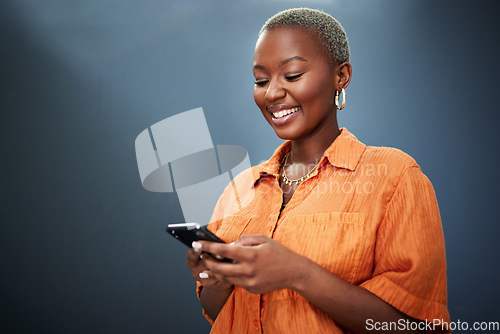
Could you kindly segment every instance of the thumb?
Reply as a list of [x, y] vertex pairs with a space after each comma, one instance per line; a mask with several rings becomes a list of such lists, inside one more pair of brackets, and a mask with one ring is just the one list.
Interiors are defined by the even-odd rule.
[[256, 246], [267, 242], [271, 240], [269, 237], [262, 235], [244, 235], [239, 238], [234, 244], [240, 246]]

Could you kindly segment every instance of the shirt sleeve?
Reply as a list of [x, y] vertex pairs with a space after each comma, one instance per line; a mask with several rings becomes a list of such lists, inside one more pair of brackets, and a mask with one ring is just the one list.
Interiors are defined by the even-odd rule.
[[[373, 277], [360, 285], [410, 317], [432, 323], [439, 321], [450, 322], [447, 306], [446, 265], [444, 238], [438, 206], [433, 188], [427, 177], [423, 174], [418, 166], [413, 166], [406, 170], [400, 180], [387, 206], [386, 212], [377, 233], [377, 239], [375, 247], [375, 257]], [[448, 332], [436, 326], [436, 332]]]

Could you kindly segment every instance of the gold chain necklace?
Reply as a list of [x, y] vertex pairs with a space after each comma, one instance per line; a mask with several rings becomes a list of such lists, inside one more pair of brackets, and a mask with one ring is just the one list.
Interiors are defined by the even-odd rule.
[[293, 180], [289, 179], [286, 175], [285, 166], [286, 168], [288, 158], [290, 154], [290, 152], [288, 152], [285, 157], [285, 160], [283, 166], [283, 174], [282, 172], [283, 182], [286, 184], [291, 185], [294, 183], [297, 185], [302, 182], [308, 179], [314, 170], [318, 167], [319, 163], [319, 162], [305, 175], [303, 177]]

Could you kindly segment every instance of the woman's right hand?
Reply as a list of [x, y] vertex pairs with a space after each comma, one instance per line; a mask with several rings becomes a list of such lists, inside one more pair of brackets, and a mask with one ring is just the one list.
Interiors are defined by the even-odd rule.
[[200, 282], [203, 287], [212, 289], [217, 290], [223, 290], [232, 289], [233, 285], [219, 281], [212, 275], [210, 271], [205, 264], [203, 258], [212, 257], [209, 253], [201, 252], [199, 248], [191, 248], [187, 254], [187, 266], [191, 269], [192, 273], [192, 277], [196, 280]]
[[200, 250], [201, 244], [200, 247], [190, 249], [187, 254], [187, 266], [191, 269], [193, 278], [197, 281], [201, 283], [202, 288], [199, 292], [199, 296], [202, 306], [206, 313], [212, 321], [215, 321], [219, 313], [223, 307], [227, 299], [233, 291], [234, 285], [219, 281], [214, 276], [204, 263], [204, 259], [211, 259], [212, 257], [209, 253], [205, 253]]

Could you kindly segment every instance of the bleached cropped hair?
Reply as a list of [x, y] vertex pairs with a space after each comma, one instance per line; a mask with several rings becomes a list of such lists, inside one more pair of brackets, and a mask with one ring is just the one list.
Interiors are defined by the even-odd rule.
[[335, 62], [341, 63], [349, 61], [350, 57], [350, 52], [347, 37], [343, 28], [337, 20], [327, 13], [317, 10], [306, 8], [293, 8], [278, 13], [268, 19], [259, 32], [259, 37], [267, 30], [271, 30], [275, 28], [287, 26], [290, 27], [304, 28], [316, 32], [320, 38], [322, 45], [327, 53], [331, 56], [331, 60]]

